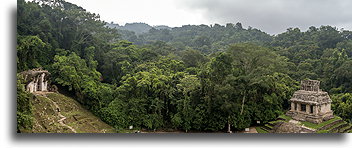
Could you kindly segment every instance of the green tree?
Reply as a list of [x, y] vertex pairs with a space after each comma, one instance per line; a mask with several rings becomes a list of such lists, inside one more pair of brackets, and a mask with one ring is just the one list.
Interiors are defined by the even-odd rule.
[[33, 123], [32, 105], [30, 101], [31, 95], [27, 92], [25, 90], [24, 82], [23, 77], [19, 74], [17, 74], [17, 132], [28, 132], [32, 129]]
[[181, 58], [183, 62], [184, 62], [187, 67], [198, 67], [206, 62], [207, 62], [207, 58], [199, 51], [198, 50], [188, 49], [189, 50], [182, 51], [181, 54]]
[[45, 49], [45, 45], [46, 45], [41, 39], [36, 36], [26, 36], [22, 37], [18, 37], [17, 52], [17, 70], [19, 71], [23, 71], [29, 69], [31, 69], [43, 66], [40, 64], [45, 64], [43, 58], [47, 56]]
[[179, 91], [183, 93], [183, 98], [177, 100], [177, 112], [174, 116], [175, 119], [173, 121], [177, 128], [177, 125], [181, 125], [181, 126], [186, 132], [191, 129], [193, 120], [195, 115], [194, 108], [192, 107], [191, 100], [191, 93], [200, 88], [200, 82], [198, 78], [194, 75], [185, 75], [180, 81], [180, 83], [176, 86]]
[[346, 93], [344, 94], [340, 94], [332, 95], [332, 110], [334, 110], [334, 114], [335, 114], [341, 117], [351, 123], [352, 123], [352, 109], [351, 111], [352, 105], [352, 94], [350, 93]]
[[84, 103], [83, 99], [85, 94], [92, 98], [96, 98], [97, 96], [95, 95], [97, 90], [97, 83], [102, 75], [99, 72], [94, 69], [90, 69], [87, 65], [85, 60], [80, 58], [79, 56], [74, 53], [72, 53], [67, 56], [61, 55], [56, 55], [54, 59], [55, 63], [52, 65], [51, 74], [52, 72], [54, 79], [55, 77], [54, 82], [55, 82], [63, 86], [67, 86], [70, 91], [72, 91], [76, 92], [76, 95], [81, 103]]

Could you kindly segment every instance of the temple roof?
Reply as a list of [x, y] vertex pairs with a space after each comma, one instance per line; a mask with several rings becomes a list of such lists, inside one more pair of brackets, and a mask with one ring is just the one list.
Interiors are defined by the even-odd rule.
[[317, 92], [311, 91], [299, 90], [295, 92], [290, 100], [290, 101], [295, 102], [303, 102], [309, 104], [322, 104], [331, 102], [331, 100], [327, 92], [323, 92], [321, 91]]
[[30, 83], [28, 82], [32, 81], [33, 78], [41, 74], [45, 73], [45, 79], [49, 79], [47, 78], [51, 75], [47, 70], [43, 70], [42, 68], [38, 68], [34, 69], [21, 72], [20, 74], [23, 76], [25, 84], [26, 83]]
[[320, 83], [320, 81], [314, 80], [304, 80], [302, 81], [301, 82], [301, 89], [295, 92], [290, 100], [292, 102], [303, 102], [309, 104], [322, 104], [331, 102], [331, 100], [327, 92], [325, 92], [319, 89]]

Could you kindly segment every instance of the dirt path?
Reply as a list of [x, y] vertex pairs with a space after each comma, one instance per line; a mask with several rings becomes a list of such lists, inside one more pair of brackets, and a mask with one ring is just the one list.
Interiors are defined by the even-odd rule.
[[249, 127], [249, 131], [244, 131], [246, 130], [242, 131], [238, 131], [234, 133], [258, 133], [255, 127]]
[[250, 127], [250, 128], [249, 132], [246, 133], [258, 133], [255, 127]]
[[70, 126], [66, 125], [64, 122], [65, 119], [66, 121], [66, 117], [61, 114], [61, 111], [59, 107], [56, 102], [55, 102], [50, 99], [52, 101], [56, 108], [56, 110], [58, 114], [58, 115], [61, 119], [57, 121], [61, 124], [59, 125], [61, 125], [66, 127], [70, 129], [72, 132], [77, 133], [75, 129]]
[[51, 93], [49, 92], [36, 92], [33, 94], [38, 95], [40, 95], [48, 99], [53, 103], [55, 107], [55, 111], [56, 111], [58, 115], [61, 119], [58, 120], [58, 123], [62, 126], [69, 128], [73, 133], [77, 133], [75, 129], [70, 126], [66, 125], [64, 122], [65, 119], [66, 121], [66, 117], [61, 114], [61, 110], [59, 106], [57, 105], [58, 104], [46, 96], [46, 93]]

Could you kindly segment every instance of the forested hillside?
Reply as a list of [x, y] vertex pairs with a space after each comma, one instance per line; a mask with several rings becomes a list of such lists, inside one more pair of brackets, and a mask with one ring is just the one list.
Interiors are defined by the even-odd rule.
[[[76, 5], [62, 0], [31, 2], [18, 0], [17, 17], [17, 72], [42, 67], [52, 73], [53, 83], [75, 95], [78, 102], [104, 121], [118, 130], [126, 129], [131, 125], [138, 129], [171, 129], [187, 131], [226, 131], [228, 126], [237, 131], [255, 124], [258, 120], [265, 123], [283, 114], [289, 107], [288, 101], [298, 86], [300, 80], [307, 79], [314, 79], [322, 81], [322, 90], [328, 91], [333, 100], [332, 107], [333, 113], [352, 123], [352, 31], [342, 30], [329, 26], [311, 27], [305, 32], [297, 28], [290, 28], [285, 32], [272, 36], [258, 29], [249, 27], [245, 30], [240, 23], [223, 25], [189, 25], [168, 29], [151, 29], [147, 32], [139, 34], [129, 31], [122, 31], [107, 27], [107, 22], [101, 21], [99, 15], [87, 11], [83, 8]], [[33, 128], [29, 95], [24, 90], [21, 77], [18, 77], [17, 92], [17, 108], [18, 128]]]
[[[214, 53], [220, 51], [224, 51], [228, 48], [230, 44], [248, 42], [255, 43], [261, 45], [268, 45], [274, 39], [270, 35], [257, 29], [250, 27], [247, 29], [243, 28], [241, 23], [231, 24], [233, 23], [229, 23], [224, 26], [218, 24], [210, 25], [211, 26], [203, 25], [185, 25], [181, 27], [169, 28], [162, 28], [154, 27], [149, 29], [149, 31], [142, 33], [138, 31], [134, 32], [132, 30], [128, 30], [122, 29], [120, 32], [122, 39], [128, 40], [138, 45], [144, 45], [153, 43], [157, 41], [161, 41], [169, 43], [170, 45], [179, 50], [184, 50], [189, 48], [193, 49], [198, 50], [206, 54]], [[135, 25], [139, 25], [137, 22]]]

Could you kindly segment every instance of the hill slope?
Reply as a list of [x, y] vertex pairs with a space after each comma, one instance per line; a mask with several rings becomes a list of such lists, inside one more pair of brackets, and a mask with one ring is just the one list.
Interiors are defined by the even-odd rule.
[[34, 113], [33, 126], [32, 131], [28, 132], [39, 133], [111, 133], [115, 132], [114, 128], [101, 121], [98, 117], [94, 116], [93, 114], [82, 107], [78, 102], [71, 98], [66, 96], [59, 93], [49, 92], [36, 92], [30, 102], [33, 104], [33, 115]]

